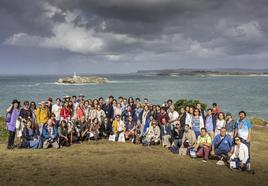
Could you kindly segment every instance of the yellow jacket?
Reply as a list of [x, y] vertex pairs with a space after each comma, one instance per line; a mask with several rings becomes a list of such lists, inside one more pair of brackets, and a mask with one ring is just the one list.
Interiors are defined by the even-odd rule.
[[50, 113], [48, 108], [43, 108], [39, 107], [39, 108], [35, 110], [35, 112], [36, 120], [39, 125], [47, 123], [48, 119], [49, 119]]
[[116, 120], [114, 120], [112, 124], [112, 126], [114, 134], [117, 134], [119, 125], [119, 122]]

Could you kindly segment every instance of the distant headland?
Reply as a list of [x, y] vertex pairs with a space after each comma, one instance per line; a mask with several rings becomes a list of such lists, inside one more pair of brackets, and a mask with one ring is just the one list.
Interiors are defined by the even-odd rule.
[[108, 79], [104, 77], [94, 76], [77, 76], [75, 72], [73, 76], [74, 77], [70, 77], [60, 78], [58, 79], [58, 83], [73, 84], [90, 83], [94, 83], [103, 84], [108, 82]]
[[137, 71], [137, 74], [147, 75], [166, 76], [268, 76], [268, 69], [259, 70], [243, 69], [213, 69], [209, 70], [199, 69], [164, 69], [162, 70], [143, 70]]

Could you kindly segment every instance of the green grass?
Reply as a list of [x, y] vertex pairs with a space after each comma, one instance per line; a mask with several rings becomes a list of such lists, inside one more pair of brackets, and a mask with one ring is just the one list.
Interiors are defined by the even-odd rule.
[[88, 142], [67, 148], [58, 149], [38, 150], [16, 149], [12, 151], [7, 151], [5, 145], [0, 145], [0, 175], [1, 185], [79, 185], [178, 185], [267, 185], [268, 181], [268, 138], [267, 140], [268, 129], [265, 128], [261, 129], [258, 128], [253, 130], [252, 157], [252, 165], [257, 174], [253, 175], [246, 173], [234, 172], [223, 166], [216, 166], [215, 161], [208, 161], [208, 163], [204, 163], [199, 159], [193, 160], [188, 157], [181, 157], [171, 153], [159, 146], [155, 147], [145, 147], [128, 143], [124, 144], [112, 143], [103, 140], [96, 142]]
[[[217, 166], [215, 161], [211, 160], [204, 164], [200, 159], [192, 160], [188, 156], [182, 157], [171, 153], [159, 146], [155, 147], [145, 147], [128, 143], [124, 144], [110, 143], [104, 140], [96, 142], [88, 142], [78, 145], [74, 145], [69, 148], [40, 150], [16, 149], [12, 151], [6, 150], [6, 144], [0, 144], [0, 185], [100, 185], [192, 185], [196, 186], [201, 185], [264, 185], [268, 185], [268, 137], [268, 127], [255, 127], [253, 130], [253, 140], [251, 148], [252, 156], [252, 166], [256, 173], [255, 176], [247, 173], [234, 172], [223, 166]], [[0, 124], [4, 121], [0, 119]], [[0, 126], [6, 126], [1, 124]]]

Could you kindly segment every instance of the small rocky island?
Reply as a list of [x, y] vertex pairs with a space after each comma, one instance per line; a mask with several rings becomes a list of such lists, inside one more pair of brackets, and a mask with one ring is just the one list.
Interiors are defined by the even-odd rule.
[[104, 77], [94, 76], [77, 76], [75, 72], [73, 77], [58, 78], [58, 83], [73, 84], [89, 83], [93, 83], [104, 84], [108, 82], [108, 79]]

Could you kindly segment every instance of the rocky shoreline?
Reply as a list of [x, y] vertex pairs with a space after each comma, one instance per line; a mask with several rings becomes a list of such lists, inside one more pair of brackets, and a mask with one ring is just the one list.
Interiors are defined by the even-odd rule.
[[108, 82], [108, 79], [104, 77], [92, 76], [90, 76], [86, 77], [88, 76], [81, 77], [83, 76], [79, 77], [81, 76], [76, 76], [74, 77], [70, 77], [60, 78], [58, 79], [58, 83], [70, 84], [74, 84], [89, 83], [93, 83], [104, 84]]

